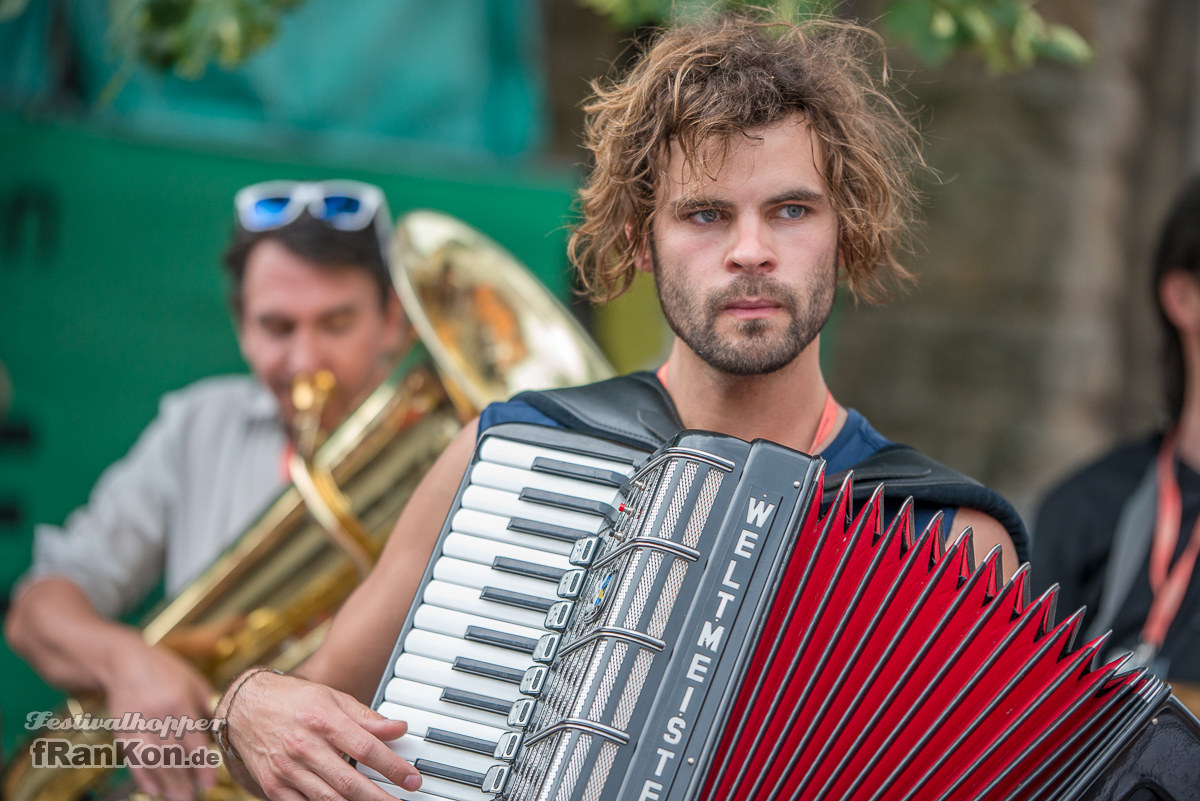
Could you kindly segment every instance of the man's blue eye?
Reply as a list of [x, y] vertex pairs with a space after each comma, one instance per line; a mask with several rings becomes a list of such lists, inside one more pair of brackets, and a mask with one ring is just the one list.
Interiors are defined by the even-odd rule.
[[806, 211], [805, 207], [794, 204], [790, 204], [783, 207], [780, 214], [785, 218], [796, 219], [803, 217]]
[[719, 218], [719, 212], [714, 209], [704, 209], [696, 211], [692, 214], [692, 218], [698, 222], [707, 223], [716, 222]]

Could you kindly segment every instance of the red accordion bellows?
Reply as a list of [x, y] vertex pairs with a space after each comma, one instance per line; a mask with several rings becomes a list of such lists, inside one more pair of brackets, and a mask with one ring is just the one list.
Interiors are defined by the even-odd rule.
[[814, 506], [806, 518], [716, 752], [702, 799], [792, 798], [831, 801], [938, 801], [1040, 797], [1042, 790], [1061, 786], [1147, 680], [1143, 672], [1118, 674], [1119, 661], [1093, 668], [1104, 637], [1074, 649], [1080, 612], [1054, 626], [1054, 591], [1028, 604], [1027, 566], [1002, 585], [998, 549], [976, 569], [968, 533], [943, 550], [938, 523], [916, 536], [906, 507], [885, 529], [879, 493], [849, 523], [849, 486], [822, 518]]

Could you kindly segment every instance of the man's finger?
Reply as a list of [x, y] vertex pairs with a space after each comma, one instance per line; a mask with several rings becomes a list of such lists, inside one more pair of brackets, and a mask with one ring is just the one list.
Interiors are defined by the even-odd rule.
[[367, 707], [359, 706], [348, 711], [351, 717], [357, 719], [364, 728], [379, 739], [385, 742], [397, 739], [407, 733], [408, 727], [405, 721], [391, 719]]
[[[377, 771], [391, 782], [408, 790], [417, 790], [420, 785], [420, 775], [414, 767], [394, 752], [374, 735], [360, 728], [347, 732], [339, 731], [332, 741], [333, 746], [351, 758]], [[362, 777], [360, 772], [347, 766], [348, 769]]]

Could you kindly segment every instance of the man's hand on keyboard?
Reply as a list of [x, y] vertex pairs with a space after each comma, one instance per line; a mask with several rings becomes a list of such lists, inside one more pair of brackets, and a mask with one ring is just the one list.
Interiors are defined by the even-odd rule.
[[300, 798], [359, 801], [393, 801], [390, 796], [345, 760], [348, 756], [376, 770], [396, 784], [411, 790], [420, 786], [420, 775], [410, 764], [392, 752], [385, 743], [406, 733], [407, 724], [385, 718], [346, 694], [302, 679], [265, 672], [250, 676], [234, 697], [231, 709], [227, 710], [229, 742], [245, 764], [229, 759], [226, 764], [237, 779], [248, 786], [251, 779], [271, 801], [295, 801]]

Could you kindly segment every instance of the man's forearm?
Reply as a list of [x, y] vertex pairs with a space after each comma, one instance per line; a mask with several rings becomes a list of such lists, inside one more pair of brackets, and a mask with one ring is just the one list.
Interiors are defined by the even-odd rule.
[[120, 649], [122, 642], [141, 636], [136, 630], [100, 616], [77, 585], [62, 577], [47, 577], [33, 583], [18, 595], [6, 619], [6, 636], [13, 650], [21, 656], [49, 683], [71, 691], [101, 691], [104, 687], [104, 673], [113, 653]]

